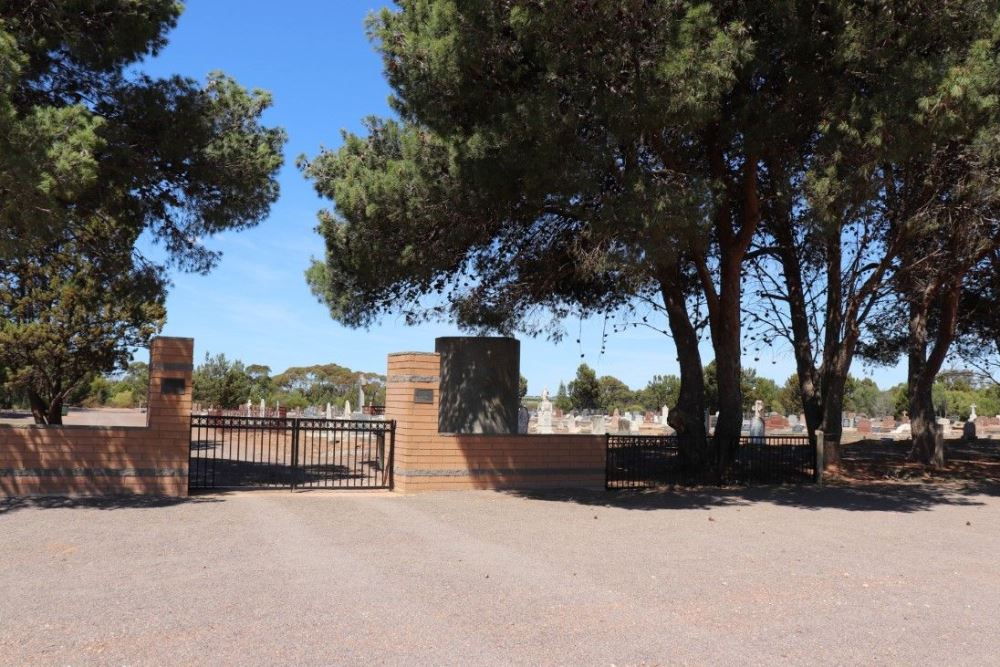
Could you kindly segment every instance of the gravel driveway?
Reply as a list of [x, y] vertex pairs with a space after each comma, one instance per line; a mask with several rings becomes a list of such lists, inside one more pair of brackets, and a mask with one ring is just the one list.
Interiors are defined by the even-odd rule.
[[1000, 491], [954, 492], [931, 486], [856, 489], [812, 488], [623, 495], [527, 496], [486, 491], [403, 496], [376, 492], [258, 492], [196, 497], [186, 501], [0, 502], [0, 663], [12, 665], [334, 664], [397, 665], [935, 664], [1000, 665]]

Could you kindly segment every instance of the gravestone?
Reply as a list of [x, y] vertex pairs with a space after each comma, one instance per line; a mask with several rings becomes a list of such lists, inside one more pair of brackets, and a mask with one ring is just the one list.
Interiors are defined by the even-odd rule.
[[754, 404], [754, 413], [750, 424], [749, 433], [752, 443], [757, 444], [763, 444], [765, 433], [765, 423], [763, 417], [763, 401], [757, 399]]
[[519, 407], [518, 414], [518, 434], [527, 434], [529, 425], [530, 417], [528, 409], [523, 405]]
[[637, 417], [636, 419], [630, 421], [630, 427], [629, 432], [634, 435], [640, 433], [640, 421]]
[[970, 441], [975, 441], [977, 438], [977, 424], [976, 424], [978, 416], [976, 413], [977, 406], [974, 402], [970, 407], [970, 415], [963, 427], [963, 439]]
[[553, 407], [551, 401], [549, 401], [549, 393], [546, 387], [542, 394], [542, 400], [539, 406], [537, 420], [538, 427], [536, 431], [540, 434], [551, 434], [553, 431], [552, 425], [553, 415]]
[[603, 415], [598, 415], [591, 418], [591, 432], [594, 434], [603, 434], [607, 432], [607, 428], [605, 424], [605, 419]]
[[976, 421], [966, 421], [963, 426], [963, 439], [967, 441], [975, 441], [977, 438]]
[[665, 426], [668, 425], [669, 411], [669, 407], [664, 404], [661, 408], [661, 416], [660, 423]]
[[781, 415], [776, 414], [774, 415], [769, 415], [765, 420], [765, 424], [766, 430], [787, 430], [789, 427], [789, 422], [787, 418]]

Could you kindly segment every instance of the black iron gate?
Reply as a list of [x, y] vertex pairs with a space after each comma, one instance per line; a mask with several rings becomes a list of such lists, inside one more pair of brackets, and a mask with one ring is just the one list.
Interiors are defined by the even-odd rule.
[[193, 415], [191, 419], [191, 442], [189, 472], [189, 490], [237, 488], [290, 488], [389, 489], [393, 487], [393, 465], [395, 421]]
[[733, 459], [719, 478], [685, 469], [682, 464], [677, 436], [630, 436], [609, 435], [607, 439], [606, 460], [606, 489], [650, 488], [665, 485], [695, 485], [719, 483], [732, 485], [809, 483], [816, 480], [816, 450], [807, 436], [791, 436], [741, 437], [735, 447]]

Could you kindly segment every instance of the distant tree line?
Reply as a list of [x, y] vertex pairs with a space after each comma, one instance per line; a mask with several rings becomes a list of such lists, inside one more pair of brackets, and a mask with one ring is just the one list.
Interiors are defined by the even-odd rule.
[[[595, 410], [610, 414], [615, 410], [632, 412], [659, 411], [664, 406], [671, 407], [677, 399], [681, 379], [675, 375], [656, 375], [642, 388], [633, 390], [618, 378], [608, 375], [598, 377], [595, 371], [586, 364], [580, 364], [574, 379], [568, 383], [561, 382], [553, 399], [554, 406], [565, 412], [573, 410]], [[976, 404], [978, 415], [994, 416], [1000, 413], [1000, 385], [980, 372], [967, 370], [950, 370], [941, 373], [932, 389], [936, 413], [961, 420], [968, 418], [971, 405]], [[871, 378], [858, 378], [850, 374], [845, 384], [844, 412], [876, 417], [890, 416], [900, 419], [909, 411], [908, 386], [905, 382], [883, 389]], [[765, 412], [785, 415], [802, 413], [798, 377], [794, 373], [781, 385], [749, 368], [744, 368], [742, 374], [743, 414], [749, 414], [755, 400], [763, 400]], [[715, 363], [711, 362], [705, 367], [704, 380], [706, 390], [708, 411], [713, 414], [719, 409], [718, 386], [715, 377]]]
[[358, 372], [336, 364], [326, 364], [290, 368], [274, 376], [269, 366], [257, 364], [245, 365], [242, 361], [227, 359], [224, 354], [206, 355], [202, 363], [196, 367], [193, 377], [193, 401], [207, 407], [232, 408], [243, 406], [249, 401], [256, 410], [262, 398], [271, 409], [277, 404], [289, 408], [324, 407], [328, 403], [341, 409], [348, 400], [356, 409], [359, 385], [364, 391], [366, 404], [385, 405], [385, 376], [371, 373]]

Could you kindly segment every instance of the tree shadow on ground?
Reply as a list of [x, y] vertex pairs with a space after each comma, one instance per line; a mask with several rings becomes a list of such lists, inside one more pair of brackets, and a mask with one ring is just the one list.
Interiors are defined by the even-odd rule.
[[147, 495], [124, 495], [85, 497], [49, 496], [16, 497], [0, 499], [0, 516], [27, 509], [92, 509], [107, 510], [130, 509], [153, 509], [188, 504], [219, 503], [225, 501], [216, 494], [212, 497], [201, 495], [182, 497]]
[[510, 495], [544, 501], [569, 502], [585, 505], [649, 511], [679, 509], [705, 509], [728, 506], [747, 506], [759, 503], [766, 503], [812, 510], [837, 509], [850, 511], [905, 512], [926, 511], [938, 506], [983, 506], [982, 495], [1000, 496], [1000, 483], [974, 483], [955, 485], [894, 483], [867, 483], [861, 484], [816, 486], [812, 485], [746, 487], [742, 488], [702, 487], [607, 491], [562, 491], [558, 490], [506, 491]]

